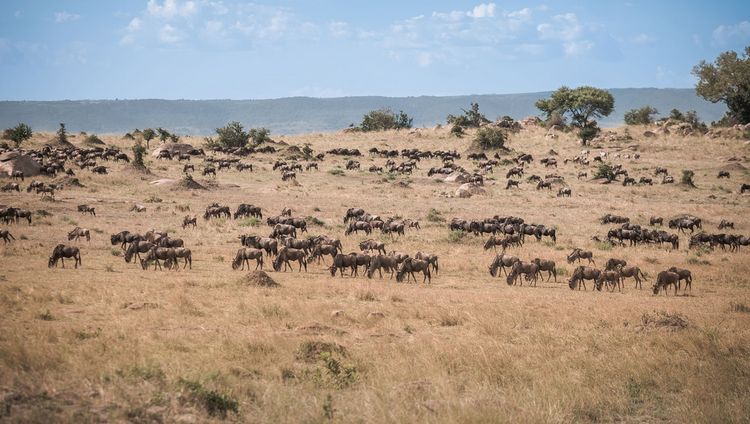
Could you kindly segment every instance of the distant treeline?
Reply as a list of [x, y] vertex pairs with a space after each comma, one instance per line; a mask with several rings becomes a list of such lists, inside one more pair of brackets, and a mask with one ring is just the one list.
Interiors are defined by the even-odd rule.
[[[274, 135], [336, 131], [361, 122], [364, 114], [384, 107], [396, 111], [402, 110], [413, 118], [413, 127], [432, 126], [439, 123], [444, 124], [448, 115], [458, 113], [472, 102], [477, 102], [486, 116], [491, 119], [506, 115], [519, 119], [540, 113], [533, 103], [549, 96], [550, 92], [520, 94], [448, 96], [395, 97], [377, 97], [373, 96], [332, 98], [327, 99], [300, 97], [264, 100], [112, 100], [88, 101], [0, 101], [0, 128], [10, 127], [20, 122], [28, 123], [35, 131], [55, 131], [62, 121], [71, 132], [83, 131], [99, 133], [125, 133], [136, 128], [161, 127], [180, 135], [208, 135], [231, 121], [237, 121], [248, 127], [264, 127], [270, 129]], [[696, 96], [694, 89], [609, 89], [615, 98], [615, 111], [600, 122], [601, 126], [621, 125], [626, 111], [649, 104], [664, 114], [674, 108], [697, 111], [700, 119], [709, 123], [721, 118], [727, 108], [722, 104], [711, 104]]]

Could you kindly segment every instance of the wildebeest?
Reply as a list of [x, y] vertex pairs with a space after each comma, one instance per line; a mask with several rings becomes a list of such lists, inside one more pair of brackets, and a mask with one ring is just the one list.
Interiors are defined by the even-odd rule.
[[674, 292], [676, 296], [677, 292], [678, 283], [680, 278], [678, 274], [673, 272], [667, 271], [661, 271], [657, 276], [656, 282], [652, 288], [654, 295], [658, 294], [663, 289], [666, 295], [668, 291], [670, 285], [674, 286]]
[[519, 181], [515, 180], [508, 179], [506, 185], [505, 189], [507, 190], [513, 187], [519, 188]]
[[[599, 277], [602, 272], [598, 269], [585, 266], [578, 266], [574, 271], [569, 282], [569, 287], [572, 289], [576, 289], [577, 286], [579, 290], [582, 285], [585, 291], [586, 289], [585, 280], [591, 280], [595, 282]], [[602, 287], [598, 287], [599, 291]]]
[[508, 179], [513, 176], [523, 177], [524, 171], [523, 167], [512, 167], [506, 174], [506, 178], [508, 178]]
[[685, 217], [677, 218], [670, 220], [668, 224], [669, 228], [676, 228], [680, 232], [684, 232], [685, 229], [689, 229], [693, 233], [695, 228], [702, 228], [702, 221], [700, 218], [688, 216], [689, 217]]
[[359, 246], [361, 251], [378, 251], [379, 254], [386, 255], [386, 250], [383, 242], [379, 242], [373, 239], [370, 239], [360, 242]]
[[21, 219], [26, 219], [29, 225], [32, 223], [32, 217], [33, 213], [29, 210], [21, 209], [17, 209], [16, 214], [16, 221], [20, 220]]
[[681, 280], [685, 280], [685, 292], [689, 289], [692, 290], [692, 275], [690, 270], [679, 268], [673, 266], [666, 271], [672, 272], [678, 275], [679, 277], [676, 284], [676, 289], [679, 289]]
[[620, 271], [619, 270], [606, 270], [600, 273], [599, 277], [595, 281], [596, 290], [600, 290], [604, 282], [609, 287], [613, 292], [616, 286], [621, 293], [622, 289], [622, 280]]
[[0, 229], [0, 238], [2, 238], [4, 242], [4, 244], [10, 243], [12, 238], [13, 242], [14, 241], [16, 240], [14, 236], [6, 229]]
[[131, 233], [128, 231], [122, 231], [116, 234], [112, 234], [110, 239], [112, 245], [121, 244], [121, 248], [125, 249], [128, 244], [132, 243], [138, 239], [142, 237], [137, 234]]
[[536, 189], [539, 190], [543, 188], [545, 188], [549, 190], [551, 190], [551, 185], [552, 181], [548, 180], [542, 180], [537, 183]]
[[588, 259], [589, 263], [596, 265], [593, 259], [593, 253], [590, 251], [584, 251], [579, 248], [575, 248], [567, 257], [568, 263], [572, 263], [576, 261], [580, 262], [581, 259]]
[[208, 221], [212, 217], [222, 217], [222, 216], [227, 218], [231, 217], [230, 210], [228, 206], [211, 206], [206, 209], [203, 218]]
[[287, 172], [283, 172], [282, 177], [281, 176], [282, 181], [288, 181], [286, 180], [296, 179], [296, 173], [292, 171], [285, 171]]
[[378, 255], [371, 257], [370, 264], [367, 271], [367, 277], [371, 279], [375, 271], [379, 271], [379, 277], [382, 278], [382, 270], [384, 270], [391, 273], [390, 277], [393, 278], [394, 274], [398, 267], [399, 263], [395, 257], [387, 255]]
[[156, 244], [160, 247], [167, 247], [176, 248], [184, 246], [184, 240], [177, 238], [173, 238], [166, 236], [157, 239]]
[[653, 181], [651, 178], [642, 176], [641, 178], [640, 176], [639, 183], [641, 185], [653, 185]]
[[197, 227], [197, 217], [195, 216], [191, 216], [187, 215], [183, 218], [182, 227], [184, 229], [188, 227], [188, 226], [192, 225], [193, 229]]
[[59, 259], [62, 263], [62, 267], [64, 268], [64, 258], [74, 258], [75, 261], [74, 266], [76, 268], [80, 265], [82, 265], [80, 250], [76, 247], [71, 246], [67, 246], [63, 244], [58, 244], [54, 249], [48, 261], [48, 268], [57, 267], [57, 262]]
[[183, 173], [188, 173], [188, 171], [194, 172], [195, 170], [195, 168], [193, 164], [185, 164], [183, 167]]
[[579, 172], [577, 175], [577, 179], [586, 178], [587, 178], [588, 175], [587, 172]]
[[[502, 253], [497, 255], [489, 267], [489, 271], [491, 276], [495, 277], [499, 277], [507, 266], [507, 268], [512, 268], [513, 264], [520, 259], [516, 257]], [[505, 274], [508, 274], [507, 270]], [[497, 271], [500, 270], [500, 273]]]
[[557, 197], [570, 197], [572, 193], [571, 188], [569, 187], [561, 187], [558, 192]]
[[280, 224], [276, 224], [273, 228], [272, 233], [268, 236], [271, 238], [276, 238], [283, 235], [288, 236], [295, 238], [297, 237], [297, 229], [294, 225]]
[[360, 169], [360, 162], [353, 160], [350, 159], [346, 164], [346, 169], [349, 170], [356, 170]]
[[248, 217], [246, 216], [256, 217], [262, 220], [262, 212], [260, 207], [255, 206], [251, 204], [243, 204], [245, 203], [239, 205], [233, 216], [233, 219], [236, 219], [240, 217]]
[[547, 282], [553, 276], [556, 283], [556, 276], [557, 272], [556, 269], [556, 265], [554, 261], [537, 258], [535, 258], [532, 262], [537, 264], [539, 268], [539, 272], [547, 271], [548, 275]]
[[15, 183], [6, 183], [1, 189], [0, 187], [0, 191], [4, 192], [8, 192], [13, 191], [20, 192], [20, 188], [19, 184]]
[[365, 214], [365, 213], [364, 209], [358, 208], [349, 208], [346, 213], [344, 217], [344, 223], [346, 223], [350, 220], [356, 218], [358, 218]]
[[[141, 259], [140, 262], [143, 270], [147, 269], [150, 262], [154, 261], [154, 270], [158, 268], [162, 270], [162, 265], [159, 260], [167, 261], [171, 264], [176, 264], [177, 262], [175, 249], [168, 247], [160, 247], [154, 246], [146, 252], [146, 257]], [[180, 268], [176, 265], [173, 269], [177, 270]]]
[[267, 255], [269, 256], [278, 254], [278, 241], [273, 238], [262, 238], [258, 236], [250, 236], [242, 235], [239, 237], [243, 246], [252, 247], [265, 250]]
[[74, 228], [74, 229], [67, 234], [68, 240], [73, 240], [77, 241], [80, 237], [85, 237], [87, 241], [90, 241], [90, 233], [89, 229], [77, 227]]
[[259, 249], [251, 248], [243, 248], [238, 250], [232, 263], [232, 269], [236, 270], [241, 265], [243, 271], [246, 263], [248, 267], [250, 266], [249, 261], [251, 259], [256, 259], [256, 271], [259, 266], [262, 271], [263, 267], [263, 250]]
[[216, 169], [213, 167], [211, 167], [205, 166], [202, 172], [204, 177], [210, 174], [216, 177]]
[[651, 217], [650, 218], [650, 225], [655, 226], [655, 225], [659, 225], [662, 226], [663, 224], [663, 218], [661, 217], [657, 217], [653, 216]]
[[605, 266], [605, 270], [609, 271], [612, 270], [616, 269], [618, 267], [625, 267], [628, 263], [624, 260], [614, 258], [610, 258], [606, 263]]
[[[507, 276], [506, 281], [508, 285], [515, 285], [521, 275], [523, 274], [526, 280], [532, 281], [535, 287], [538, 278], [539, 270], [539, 265], [534, 262], [530, 262], [516, 261], [511, 268], [511, 272]], [[523, 279], [520, 279], [520, 285], [523, 286]]]
[[600, 218], [600, 223], [603, 224], [613, 223], [620, 224], [629, 222], [631, 220], [627, 217], [610, 214], [607, 214]]
[[396, 275], [397, 282], [403, 282], [404, 275], [406, 274], [408, 283], [410, 275], [416, 284], [417, 281], [414, 272], [423, 272], [423, 283], [430, 283], [431, 281], [430, 264], [426, 261], [412, 258], [408, 258], [403, 261], [399, 270]]
[[345, 235], [350, 235], [352, 232], [357, 233], [360, 231], [364, 231], [368, 236], [372, 231], [372, 227], [370, 223], [363, 221], [354, 221], [350, 223], [345, 231]]
[[96, 216], [95, 209], [94, 207], [91, 207], [87, 205], [78, 205], [77, 208], [78, 212], [84, 214], [88, 213], [92, 215], [92, 216]]
[[662, 180], [662, 184], [670, 184], [674, 183], [674, 177], [672, 176], [664, 176]]
[[343, 277], [343, 273], [345, 268], [350, 268], [351, 270], [350, 276], [354, 275], [357, 271], [357, 260], [356, 256], [340, 253], [334, 257], [332, 266], [330, 268], [331, 276], [335, 276], [338, 269], [341, 277]]
[[130, 263], [134, 256], [137, 259], [141, 259], [140, 253], [147, 253], [151, 248], [156, 247], [154, 243], [144, 240], [136, 240], [129, 245], [125, 253], [124, 258], [127, 263]]
[[405, 235], [405, 226], [403, 222], [394, 221], [390, 222], [385, 222], [380, 230], [385, 234], [390, 234], [395, 233], [398, 235]]
[[292, 213], [292, 209], [288, 207], [284, 207], [281, 212], [280, 215], [283, 216], [291, 217]]
[[728, 221], [724, 219], [722, 219], [719, 224], [718, 227], [718, 229], [730, 228], [734, 229], [734, 222]]
[[321, 259], [325, 263], [323, 256], [326, 255], [330, 255], [333, 260], [339, 252], [339, 248], [337, 246], [330, 244], [319, 244], [314, 246], [310, 255], [310, 259], [317, 259], [319, 264]]
[[431, 266], [433, 271], [438, 275], [439, 269], [439, 261], [438, 263], [439, 257], [435, 254], [427, 253], [419, 251], [414, 255], [415, 259], [423, 260], [427, 262]]
[[729, 179], [730, 177], [730, 172], [728, 171], [720, 171], [717, 176], [717, 179], [725, 178]]
[[[189, 269], [192, 269], [192, 253], [190, 249], [181, 247], [174, 248], [176, 258], [183, 258], [184, 260], [183, 269], [189, 265]], [[165, 264], [169, 269], [172, 266], [180, 266], [176, 262], [172, 264], [170, 259], [165, 260]]]
[[658, 167], [656, 167], [655, 170], [654, 174], [655, 176], [659, 176], [660, 174], [666, 176], [668, 175], [668, 172], [666, 168]]
[[744, 183], [741, 185], [740, 194], [744, 194], [746, 191], [750, 191], [750, 184], [744, 184]]
[[621, 279], [622, 277], [623, 283], [625, 278], [635, 278], [635, 288], [639, 288], [642, 289], [642, 283], [641, 276], [645, 281], [645, 277], [639, 267], [635, 266], [625, 266], [620, 269]]
[[632, 177], [625, 177], [623, 180], [622, 184], [623, 186], [634, 185], [636, 184], [636, 180]]

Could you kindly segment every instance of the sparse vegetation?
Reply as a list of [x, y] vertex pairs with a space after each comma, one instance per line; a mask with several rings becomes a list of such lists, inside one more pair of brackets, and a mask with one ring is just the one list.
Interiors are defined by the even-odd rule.
[[14, 127], [5, 129], [3, 134], [3, 138], [14, 142], [16, 148], [19, 148], [21, 144], [25, 141], [29, 139], [34, 135], [30, 126], [24, 123], [19, 123]]
[[359, 127], [364, 132], [407, 129], [411, 128], [413, 119], [404, 112], [400, 110], [398, 114], [387, 108], [375, 110], [368, 113], [364, 116]]

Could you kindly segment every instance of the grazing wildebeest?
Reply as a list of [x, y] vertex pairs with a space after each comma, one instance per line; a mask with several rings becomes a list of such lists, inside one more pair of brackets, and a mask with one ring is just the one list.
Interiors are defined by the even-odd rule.
[[557, 197], [570, 197], [572, 193], [571, 188], [569, 187], [561, 187], [558, 192]]
[[173, 238], [166, 236], [164, 236], [155, 241], [156, 245], [160, 247], [165, 247], [176, 248], [184, 246], [184, 240], [177, 238]]
[[717, 179], [725, 178], [729, 179], [730, 177], [730, 172], [728, 171], [720, 171], [717, 176]]
[[674, 286], [674, 292], [675, 296], [677, 293], [680, 276], [676, 273], [668, 271], [661, 271], [657, 276], [656, 282], [652, 288], [654, 294], [657, 295], [663, 289], [666, 296], [668, 293], [668, 289], [670, 285]]
[[684, 229], [689, 229], [693, 233], [695, 228], [702, 228], [702, 221], [700, 218], [692, 217], [684, 217], [680, 218], [671, 219], [668, 224], [669, 228], [676, 228], [680, 232], [685, 232]]
[[239, 237], [243, 246], [252, 247], [260, 249], [265, 249], [267, 256], [276, 255], [278, 254], [278, 242], [276, 239], [256, 236], [250, 236], [242, 235]]
[[588, 259], [589, 263], [596, 265], [593, 259], [593, 253], [590, 251], [584, 251], [579, 248], [575, 248], [567, 257], [568, 263], [572, 263], [576, 261], [580, 262], [581, 259]]
[[622, 280], [620, 271], [619, 270], [606, 270], [600, 273], [599, 277], [595, 281], [595, 285], [597, 290], [601, 290], [602, 285], [606, 283], [609, 290], [613, 292], [616, 286], [621, 293], [622, 289]]
[[250, 170], [250, 172], [253, 172], [253, 165], [251, 164], [238, 163], [236, 166], [236, 169], [241, 172], [245, 170]]
[[553, 276], [556, 283], [556, 265], [554, 261], [550, 260], [546, 260], [538, 258], [535, 258], [532, 262], [537, 264], [540, 272], [547, 271], [548, 275], [547, 282]]
[[415, 259], [423, 260], [427, 262], [432, 266], [432, 269], [437, 275], [439, 271], [438, 255], [418, 251], [415, 255]]
[[614, 258], [610, 258], [606, 263], [605, 266], [605, 270], [609, 271], [612, 270], [616, 269], [618, 267], [625, 267], [627, 264], [626, 260], [622, 260]]
[[351, 219], [358, 218], [365, 214], [365, 213], [364, 209], [358, 208], [349, 208], [346, 213], [344, 219], [344, 223], [346, 223]]
[[203, 172], [203, 176], [207, 176], [208, 174], [212, 174], [215, 178], [216, 176], [216, 169], [213, 167], [204, 167]]
[[240, 217], [248, 217], [246, 216], [256, 217], [262, 220], [262, 213], [261, 208], [250, 204], [243, 204], [245, 203], [239, 205], [236, 211], [233, 216], [233, 219], [236, 219]]
[[122, 231], [119, 233], [111, 235], [111, 245], [121, 244], [121, 248], [125, 249], [128, 244], [132, 243], [136, 240], [141, 238], [141, 236], [137, 234], [131, 233], [128, 231]]
[[536, 187], [537, 190], [544, 188], [551, 190], [551, 184], [552, 182], [548, 180], [542, 180], [540, 181], [539, 181]]
[[349, 170], [359, 170], [360, 168], [360, 162], [353, 160], [350, 159], [346, 164], [346, 169]]
[[13, 242], [14, 241], [16, 240], [14, 236], [6, 229], [0, 229], [0, 238], [2, 238], [4, 242], [4, 244], [10, 243], [12, 238]]
[[740, 194], [744, 194], [746, 191], [750, 191], [750, 184], [744, 184], [744, 183], [741, 185]]
[[580, 172], [577, 174], [577, 178], [580, 180], [582, 178], [587, 178], [588, 175], [587, 172]]
[[[526, 280], [533, 282], [535, 287], [538, 278], [539, 270], [539, 266], [534, 262], [530, 262], [517, 261], [513, 265], [510, 272], [507, 277], [506, 281], [508, 285], [515, 285], [522, 273], [524, 275]], [[520, 285], [523, 286], [523, 279], [520, 279]]]
[[232, 269], [235, 270], [241, 266], [243, 271], [246, 263], [249, 269], [250, 264], [249, 259], [256, 259], [256, 271], [259, 266], [262, 271], [264, 263], [263, 260], [263, 250], [259, 249], [251, 248], [243, 248], [238, 250], [236, 255], [232, 263]]
[[282, 216], [286, 216], [291, 217], [292, 213], [292, 209], [288, 207], [284, 207], [281, 212], [280, 215]]
[[84, 214], [88, 213], [94, 216], [96, 216], [95, 209], [94, 207], [91, 207], [87, 205], [78, 205], [77, 208], [78, 212]]
[[172, 153], [168, 150], [161, 150], [157, 155], [157, 159], [163, 159], [172, 160]]
[[188, 171], [193, 172], [195, 171], [195, 168], [193, 164], [185, 164], [183, 167], [183, 173], [188, 173]]
[[641, 276], [645, 280], [645, 276], [642, 272], [639, 267], [635, 266], [625, 266], [620, 269], [621, 276], [624, 284], [624, 278], [635, 278], [635, 288], [639, 288], [642, 289], [642, 283]]
[[29, 210], [21, 209], [17, 209], [16, 214], [16, 221], [20, 220], [21, 219], [26, 219], [29, 225], [32, 223], [32, 217], [33, 213]]
[[[489, 267], [489, 272], [492, 277], [499, 277], [502, 273], [506, 267], [511, 268], [515, 263], [519, 261], [519, 258], [503, 253], [497, 255]], [[501, 271], [498, 274], [498, 268]], [[505, 274], [508, 274], [507, 270]]]
[[730, 228], [734, 229], [734, 222], [728, 221], [724, 219], [722, 219], [719, 224], [718, 227], [718, 229]]
[[668, 172], [666, 168], [658, 167], [656, 167], [655, 170], [654, 174], [655, 176], [659, 176], [660, 174], [665, 176], [668, 175]]
[[[162, 267], [160, 260], [167, 261], [172, 264], [176, 264], [177, 262], [175, 249], [168, 247], [159, 247], [153, 246], [147, 253], [145, 259], [141, 259], [140, 262], [143, 270], [148, 269], [149, 262], [154, 261], [154, 271], [158, 267], [161, 271]], [[179, 271], [179, 267], [175, 266], [174, 269]]]
[[[580, 291], [581, 284], [586, 291], [587, 289], [585, 284], [585, 280], [591, 280], [595, 282], [598, 279], [601, 272], [600, 270], [586, 266], [578, 266], [574, 271], [569, 282], [569, 287], [574, 290], [577, 286]], [[600, 285], [597, 289], [601, 290]]]
[[663, 226], [663, 218], [661, 217], [657, 217], [654, 216], [650, 217], [650, 225], [654, 226], [658, 224], [658, 225]]
[[507, 190], [513, 187], [519, 188], [519, 181], [515, 180], [508, 179], [506, 185], [505, 189]]
[[283, 182], [291, 179], [295, 179], [296, 181], [296, 173], [292, 171], [287, 171], [283, 173], [281, 178]]
[[689, 289], [692, 290], [692, 275], [690, 270], [675, 267], [671, 267], [666, 271], [672, 272], [678, 275], [679, 277], [676, 284], [676, 289], [680, 289], [680, 281], [685, 279], [685, 292]]
[[341, 277], [343, 277], [343, 273], [345, 268], [350, 268], [351, 270], [350, 276], [353, 276], [357, 271], [357, 260], [356, 256], [340, 253], [334, 257], [332, 266], [330, 268], [331, 276], [335, 276], [338, 269]]
[[195, 216], [189, 217], [191, 216], [187, 215], [183, 218], [182, 227], [184, 229], [188, 227], [188, 226], [192, 225], [193, 229], [197, 227], [197, 217]]
[[75, 262], [74, 267], [76, 268], [80, 265], [82, 265], [80, 250], [76, 247], [71, 246], [67, 246], [63, 244], [58, 244], [53, 250], [52, 254], [48, 261], [48, 268], [57, 267], [57, 261], [60, 260], [62, 261], [62, 266], [64, 269], [64, 258], [74, 258]]
[[[176, 258], [184, 258], [183, 270], [187, 266], [189, 266], [189, 269], [192, 269], [192, 253], [190, 249], [182, 247], [174, 248]], [[180, 266], [176, 263], [172, 264], [170, 259], [165, 260], [165, 265], [170, 269], [172, 265], [176, 266]]]
[[345, 235], [349, 235], [353, 232], [358, 233], [358, 231], [363, 231], [369, 235], [372, 231], [372, 227], [370, 223], [363, 221], [354, 221], [350, 222], [345, 232]]
[[90, 241], [90, 233], [89, 229], [77, 227], [74, 228], [74, 229], [67, 234], [68, 240], [73, 240], [77, 241], [80, 237], [85, 237], [87, 241]]
[[360, 242], [359, 246], [361, 251], [378, 251], [379, 254], [386, 255], [386, 250], [383, 242], [379, 242], [372, 239], [370, 239]]
[[290, 236], [296, 238], [297, 236], [296, 227], [292, 225], [282, 224], [276, 224], [273, 228], [272, 233], [268, 236], [271, 238], [276, 238], [283, 235]]
[[523, 167], [513, 167], [507, 172], [506, 177], [508, 179], [513, 176], [523, 177], [524, 171]]
[[23, 171], [17, 170], [14, 171], [13, 170], [10, 176], [13, 179], [19, 179], [22, 181], [24, 181], [24, 175]]
[[281, 271], [281, 265], [284, 264], [284, 272], [288, 268], [294, 270], [290, 263], [290, 261], [297, 261], [299, 264], [298, 272], [301, 272], [303, 265], [305, 270], [307, 273], [307, 263], [305, 251], [286, 247], [282, 247], [279, 251], [277, 258], [273, 261], [273, 267], [275, 271]]
[[310, 254], [310, 259], [317, 259], [318, 264], [322, 259], [325, 264], [323, 256], [326, 255], [330, 255], [333, 260], [339, 252], [339, 248], [337, 246], [330, 244], [320, 244], [315, 246]]
[[422, 272], [424, 276], [423, 279], [423, 283], [431, 283], [430, 265], [427, 261], [410, 258], [406, 258], [403, 262], [399, 270], [396, 275], [397, 282], [403, 282], [404, 276], [406, 274], [408, 283], [410, 275], [416, 284], [417, 281], [414, 272]]
[[20, 192], [20, 188], [19, 184], [15, 183], [6, 183], [0, 190], [0, 191], [4, 192], [8, 192], [13, 191]]
[[125, 253], [124, 258], [127, 263], [130, 263], [134, 256], [137, 260], [141, 260], [140, 253], [147, 253], [151, 248], [156, 247], [154, 243], [147, 241], [138, 239], [133, 241], [128, 247]]
[[395, 233], [398, 235], [405, 235], [405, 226], [403, 222], [394, 221], [392, 222], [385, 222], [380, 230], [385, 234], [390, 234]]
[[367, 271], [367, 277], [371, 279], [375, 271], [379, 271], [379, 277], [382, 278], [382, 272], [383, 268], [386, 272], [391, 272], [390, 278], [393, 278], [394, 274], [398, 267], [398, 261], [394, 257], [386, 255], [378, 255], [371, 257], [370, 264]]

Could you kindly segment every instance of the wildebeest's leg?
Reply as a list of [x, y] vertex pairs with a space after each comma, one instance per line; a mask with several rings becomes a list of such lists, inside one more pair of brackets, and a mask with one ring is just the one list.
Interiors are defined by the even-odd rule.
[[62, 264], [62, 268], [65, 268], [64, 263], [64, 257], [61, 256], [60, 259]]

